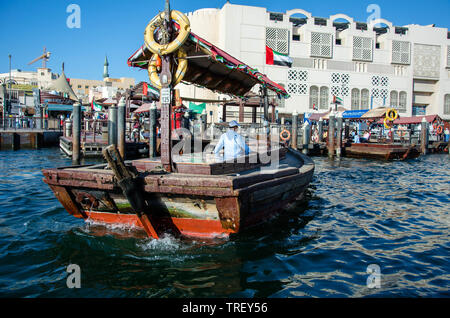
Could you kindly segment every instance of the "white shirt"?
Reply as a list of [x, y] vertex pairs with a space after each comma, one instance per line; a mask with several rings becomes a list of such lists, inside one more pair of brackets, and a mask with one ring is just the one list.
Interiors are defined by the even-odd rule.
[[241, 156], [249, 154], [250, 150], [248, 146], [246, 145], [245, 140], [242, 136], [237, 134], [234, 130], [230, 129], [220, 137], [219, 141], [214, 150], [215, 155], [218, 156], [220, 151], [224, 148], [224, 160], [234, 159]]

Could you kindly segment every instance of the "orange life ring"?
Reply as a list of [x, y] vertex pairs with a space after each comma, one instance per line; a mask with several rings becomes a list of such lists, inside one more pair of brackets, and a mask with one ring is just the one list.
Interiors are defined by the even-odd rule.
[[[288, 130], [284, 129], [280, 134], [280, 138], [282, 141], [286, 141], [290, 140], [291, 134]], [[287, 133], [287, 137], [284, 137], [284, 134]]]
[[442, 134], [443, 131], [443, 127], [442, 126], [438, 126], [436, 130], [437, 134]]

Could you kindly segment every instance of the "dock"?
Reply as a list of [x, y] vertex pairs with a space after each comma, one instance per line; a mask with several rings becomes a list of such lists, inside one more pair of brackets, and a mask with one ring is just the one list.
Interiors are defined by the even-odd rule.
[[39, 149], [45, 147], [51, 147], [58, 146], [59, 142], [59, 137], [63, 134], [62, 131], [54, 130], [23, 129], [6, 129], [4, 130], [0, 130], [0, 150], [8, 150], [31, 149]]

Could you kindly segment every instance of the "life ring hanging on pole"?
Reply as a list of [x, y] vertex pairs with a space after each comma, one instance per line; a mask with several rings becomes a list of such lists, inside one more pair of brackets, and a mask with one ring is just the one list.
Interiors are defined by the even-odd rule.
[[384, 120], [384, 127], [387, 129], [391, 129], [393, 125], [392, 121], [391, 121], [391, 125], [390, 126], [386, 123], [391, 120], [389, 118], [388, 120], [387, 116]]
[[165, 18], [165, 12], [162, 12], [158, 15], [153, 18], [147, 26], [144, 33], [144, 41], [146, 46], [152, 53], [160, 55], [166, 55], [174, 52], [180, 48], [184, 44], [188, 37], [190, 33], [190, 22], [186, 15], [176, 10], [171, 10], [170, 14], [170, 18], [176, 22], [180, 27], [178, 35], [175, 40], [167, 44], [160, 44], [155, 41], [154, 34], [160, 20]]
[[[288, 130], [284, 129], [280, 134], [280, 138], [282, 141], [286, 141], [290, 140], [291, 136], [291, 134]], [[287, 135], [285, 138], [284, 134], [287, 133]]]
[[386, 113], [386, 119], [390, 120], [388, 121], [393, 121], [397, 119], [398, 117], [398, 112], [394, 109], [388, 109], [388, 111]]
[[[178, 67], [174, 77], [172, 80], [172, 87], [174, 87], [181, 82], [186, 72], [188, 64], [187, 53], [181, 48], [177, 51], [178, 63]], [[152, 83], [156, 88], [161, 89], [162, 85], [157, 71], [158, 61], [159, 57], [158, 54], [154, 54], [150, 60], [148, 67], [148, 72], [149, 78]]]
[[438, 135], [442, 134], [443, 130], [443, 127], [441, 126], [439, 126], [436, 128], [436, 132]]

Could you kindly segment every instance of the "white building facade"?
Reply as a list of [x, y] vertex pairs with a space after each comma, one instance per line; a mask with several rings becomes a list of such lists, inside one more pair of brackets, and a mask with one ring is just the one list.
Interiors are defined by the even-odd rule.
[[[58, 79], [59, 75], [51, 72], [51, 69], [47, 68], [38, 68], [36, 72], [28, 71], [23, 71], [19, 69], [15, 69], [11, 70], [11, 84], [28, 85], [41, 89], [48, 89], [51, 85], [54, 80]], [[0, 84], [9, 84], [10, 73], [8, 72], [6, 73], [0, 73]]]
[[[369, 109], [379, 107], [394, 107], [404, 116], [437, 114], [446, 120], [450, 120], [450, 37], [447, 29], [430, 26], [410, 25], [398, 27], [382, 18], [369, 24], [356, 21], [352, 18], [343, 14], [337, 14], [327, 18], [315, 18], [307, 11], [296, 9], [281, 13], [268, 12], [265, 8], [226, 3], [221, 9], [203, 9], [188, 14], [193, 32], [226, 51], [236, 58], [266, 74], [272, 80], [284, 86], [291, 97], [283, 101], [278, 109], [279, 114], [323, 112], [330, 108], [334, 96], [341, 98], [346, 109]], [[275, 51], [290, 56], [294, 64], [290, 67], [267, 65], [265, 53], [266, 45]], [[181, 90], [183, 96], [192, 96], [198, 98], [218, 98], [216, 94], [203, 91], [197, 87], [182, 85]]]

